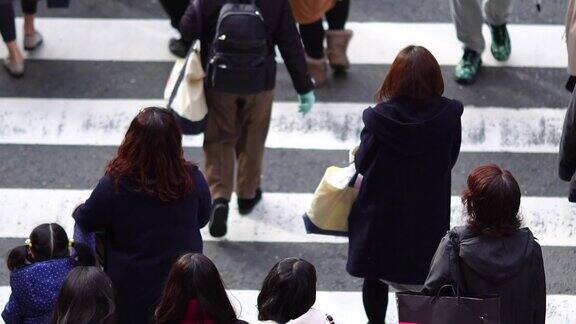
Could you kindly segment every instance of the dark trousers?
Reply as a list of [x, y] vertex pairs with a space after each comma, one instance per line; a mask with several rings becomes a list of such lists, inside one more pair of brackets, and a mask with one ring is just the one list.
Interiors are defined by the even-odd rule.
[[[324, 50], [323, 43], [324, 45], [325, 32], [322, 19], [310, 24], [300, 24], [299, 27], [302, 40], [307, 55], [312, 58], [319, 59], [324, 56]], [[342, 1], [337, 1], [334, 7], [326, 13], [325, 17], [330, 30], [343, 30], [349, 14], [350, 0], [340, 0]]]
[[160, 2], [165, 11], [168, 15], [170, 19], [172, 27], [180, 31], [180, 23], [181, 19], [190, 3], [190, 0], [160, 0]]
[[388, 300], [389, 286], [385, 283], [378, 279], [364, 279], [362, 291], [364, 308], [370, 324], [385, 324], [385, 318], [387, 310]]
[[[8, 3], [6, 4], [0, 4], [0, 32], [5, 43], [7, 43], [15, 40], [16, 38], [15, 15], [13, 3]], [[37, 10], [37, 0], [22, 0], [21, 3], [22, 7], [22, 11], [26, 14], [35, 14]]]

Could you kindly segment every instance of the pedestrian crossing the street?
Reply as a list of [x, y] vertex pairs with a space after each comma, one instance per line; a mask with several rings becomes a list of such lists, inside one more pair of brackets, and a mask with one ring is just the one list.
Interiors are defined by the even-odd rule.
[[[542, 244], [547, 278], [547, 323], [576, 323], [576, 206], [567, 201], [568, 185], [557, 178], [557, 154], [569, 93], [562, 88], [567, 77], [563, 17], [563, 3], [550, 4], [550, 15], [541, 17], [527, 13], [525, 8], [516, 9], [510, 29], [513, 51], [509, 62], [497, 63], [487, 50], [483, 57], [484, 67], [475, 85], [463, 87], [452, 82], [451, 73], [462, 53], [446, 7], [428, 8], [431, 4], [422, 4], [431, 16], [424, 16], [413, 6], [420, 1], [406, 1], [404, 12], [395, 4], [396, 15], [385, 8], [391, 0], [353, 2], [349, 26], [355, 33], [349, 52], [353, 65], [346, 78], [331, 77], [326, 87], [316, 92], [318, 102], [308, 116], [301, 116], [297, 110], [296, 96], [285, 68], [280, 65], [272, 121], [268, 138], [263, 177], [264, 199], [249, 216], [240, 216], [232, 202], [228, 236], [222, 240], [213, 238], [204, 229], [205, 252], [217, 265], [242, 318], [252, 323], [257, 323], [256, 297], [266, 273], [278, 259], [291, 256], [301, 257], [316, 265], [318, 273], [318, 307], [334, 316], [336, 323], [366, 323], [361, 294], [362, 281], [346, 274], [347, 238], [306, 235], [301, 218], [326, 167], [333, 165], [345, 166], [348, 159], [348, 150], [358, 144], [362, 123], [362, 110], [373, 104], [373, 95], [400, 48], [413, 43], [425, 46], [435, 55], [442, 67], [446, 85], [446, 96], [461, 100], [466, 105], [462, 121], [462, 152], [453, 172], [452, 205], [452, 225], [462, 224], [462, 208], [458, 198], [470, 169], [476, 165], [492, 162], [511, 170], [520, 183], [523, 196], [521, 206], [522, 218]], [[71, 233], [73, 208], [85, 200], [101, 175], [106, 161], [113, 155], [134, 115], [144, 106], [164, 105], [162, 97], [165, 84], [175, 59], [167, 49], [168, 38], [176, 36], [155, 0], [154, 7], [136, 2], [129, 11], [118, 2], [98, 1], [101, 10], [95, 11], [89, 2], [77, 2], [69, 11], [46, 12], [52, 16], [38, 19], [38, 28], [46, 38], [44, 47], [28, 57], [27, 74], [23, 79], [15, 80], [0, 72], [0, 255], [21, 244], [34, 226], [46, 222], [59, 222]], [[202, 138], [186, 136], [184, 142], [187, 157], [203, 165]], [[0, 268], [0, 308], [10, 295], [8, 271], [3, 264]], [[391, 293], [386, 323], [397, 323], [395, 299]], [[0, 58], [7, 54], [2, 46]]]

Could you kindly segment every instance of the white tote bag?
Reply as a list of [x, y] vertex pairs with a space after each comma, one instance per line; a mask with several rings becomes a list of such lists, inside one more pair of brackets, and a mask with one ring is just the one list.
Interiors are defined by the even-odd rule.
[[200, 42], [196, 40], [185, 60], [177, 60], [168, 81], [164, 95], [168, 102], [167, 108], [172, 110], [176, 115], [184, 134], [199, 134], [204, 132], [207, 119], [208, 109], [205, 96], [204, 85], [204, 80], [205, 74], [201, 62], [200, 47]]

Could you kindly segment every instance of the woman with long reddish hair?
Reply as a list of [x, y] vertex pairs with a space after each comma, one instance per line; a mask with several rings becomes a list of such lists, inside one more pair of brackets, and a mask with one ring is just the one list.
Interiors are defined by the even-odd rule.
[[154, 324], [247, 324], [246, 322], [239, 320], [228, 296], [218, 270], [211, 260], [203, 254], [189, 253], [180, 257], [174, 264], [170, 272], [159, 303], [154, 316]]
[[174, 116], [166, 109], [152, 107], [141, 110], [131, 123], [115, 157], [108, 163], [105, 173], [87, 201], [75, 210], [74, 218], [84, 232], [104, 232], [104, 269], [113, 281], [116, 291], [118, 323], [150, 323], [156, 302], [160, 297], [162, 286], [174, 261], [184, 252], [202, 252], [203, 245], [200, 230], [209, 220], [211, 201], [209, 189], [203, 175], [194, 164], [185, 160], [182, 145], [182, 136]]
[[375, 107], [366, 109], [363, 113], [364, 128], [361, 134], [361, 143], [355, 157], [356, 170], [364, 176], [359, 194], [349, 217], [349, 252], [347, 270], [353, 276], [364, 278], [363, 293], [364, 306], [370, 323], [384, 324], [387, 304], [389, 285], [399, 290], [420, 290], [426, 278], [431, 259], [438, 244], [450, 226], [451, 170], [458, 158], [461, 138], [461, 116], [464, 108], [460, 102], [443, 97], [444, 84], [440, 68], [434, 56], [425, 48], [418, 46], [408, 46], [398, 54], [376, 96], [378, 103]]

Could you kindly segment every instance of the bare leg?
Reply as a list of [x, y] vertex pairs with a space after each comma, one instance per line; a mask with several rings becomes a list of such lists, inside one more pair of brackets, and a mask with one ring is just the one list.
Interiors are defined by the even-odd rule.
[[33, 36], [35, 33], [34, 21], [35, 15], [33, 14], [25, 14], [24, 17], [24, 34], [27, 36]]
[[9, 53], [8, 58], [11, 62], [20, 62], [24, 59], [22, 53], [18, 47], [16, 41], [11, 41], [7, 43], [6, 44]]

